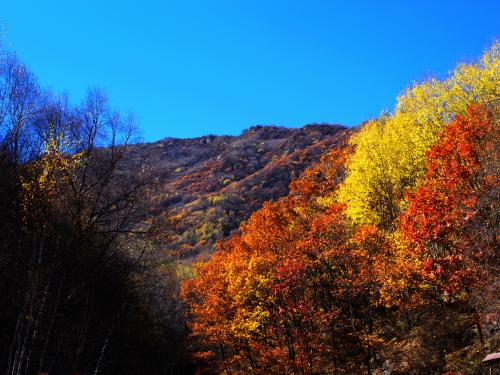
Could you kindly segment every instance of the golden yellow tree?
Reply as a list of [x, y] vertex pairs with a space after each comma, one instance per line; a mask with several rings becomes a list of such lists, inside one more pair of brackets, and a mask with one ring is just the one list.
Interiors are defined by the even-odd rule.
[[405, 190], [414, 186], [418, 178], [422, 176], [425, 170], [425, 157], [427, 152], [436, 141], [440, 131], [455, 115], [465, 113], [468, 104], [490, 102], [500, 97], [500, 44], [496, 43], [483, 56], [481, 60], [474, 64], [459, 64], [446, 80], [431, 79], [407, 89], [397, 100], [397, 104], [393, 114], [384, 114], [380, 118], [365, 124], [358, 133], [351, 138], [351, 144], [356, 148], [348, 163], [346, 178], [339, 191], [339, 200], [347, 205], [346, 214], [357, 224], [374, 224], [390, 230], [404, 203]]

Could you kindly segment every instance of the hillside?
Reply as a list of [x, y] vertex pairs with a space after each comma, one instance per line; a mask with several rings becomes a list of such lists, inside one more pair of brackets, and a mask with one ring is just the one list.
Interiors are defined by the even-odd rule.
[[229, 236], [254, 211], [260, 208], [265, 201], [274, 200], [287, 194], [290, 181], [295, 178], [306, 168], [319, 159], [322, 153], [345, 140], [350, 131], [341, 125], [313, 124], [298, 128], [288, 128], [273, 126], [254, 126], [244, 131], [238, 136], [207, 136], [189, 139], [166, 138], [157, 142], [137, 144], [130, 146], [126, 168], [136, 172], [147, 159], [151, 174], [156, 180], [155, 189], [150, 198], [150, 210], [153, 218], [161, 215], [168, 221], [166, 237], [162, 250], [172, 255], [191, 259], [197, 255], [210, 253], [216, 240]]
[[3, 2], [0, 22], [0, 375], [500, 375], [500, 72], [499, 1], [471, 2], [331, 2], [163, 2], [73, 1], [67, 5], [51, 0], [42, 2]]
[[290, 184], [290, 193], [252, 213], [238, 233], [219, 243], [216, 250], [206, 262], [194, 264], [193, 277], [181, 283], [181, 299], [187, 304], [191, 346], [199, 372], [246, 374], [418, 374], [479, 375], [488, 372], [483, 359], [500, 349], [500, 310], [499, 183], [500, 168], [499, 48], [496, 44], [477, 64], [460, 64], [444, 81], [432, 80], [414, 84], [398, 97], [395, 110], [365, 123], [350, 136], [348, 146], [333, 147]]

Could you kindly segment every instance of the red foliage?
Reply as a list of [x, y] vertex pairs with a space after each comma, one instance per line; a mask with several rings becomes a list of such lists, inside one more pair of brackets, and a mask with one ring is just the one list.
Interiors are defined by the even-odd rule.
[[498, 254], [497, 240], [498, 236], [497, 220], [498, 204], [498, 164], [499, 140], [498, 127], [493, 119], [491, 112], [482, 106], [472, 105], [465, 116], [457, 116], [447, 127], [437, 143], [427, 154], [427, 173], [415, 192], [409, 196], [410, 202], [407, 211], [402, 215], [401, 226], [406, 237], [410, 242], [412, 251], [416, 251], [421, 257], [423, 265], [423, 272], [435, 280], [446, 294], [452, 294], [456, 296], [459, 292], [468, 291], [483, 279], [488, 269], [482, 266]]

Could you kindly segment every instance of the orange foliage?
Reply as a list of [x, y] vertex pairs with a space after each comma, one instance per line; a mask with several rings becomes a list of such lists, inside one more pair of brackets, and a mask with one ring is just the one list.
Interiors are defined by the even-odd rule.
[[438, 142], [427, 155], [427, 173], [414, 193], [408, 195], [408, 206], [398, 221], [398, 230], [389, 231], [373, 225], [353, 225], [345, 213], [347, 207], [337, 201], [337, 188], [344, 178], [344, 166], [351, 150], [347, 147], [332, 150], [290, 185], [290, 194], [276, 202], [267, 202], [240, 227], [240, 233], [218, 244], [218, 250], [209, 261], [195, 265], [195, 278], [182, 284], [182, 296], [190, 311], [190, 324], [198, 359], [222, 372], [241, 373], [370, 373], [372, 366], [383, 366], [383, 359], [376, 363], [377, 353], [387, 353], [387, 345], [402, 325], [411, 330], [410, 312], [426, 305], [425, 297], [447, 297], [440, 302], [461, 296], [478, 287], [497, 257], [498, 221], [498, 130], [491, 113], [483, 107], [471, 106], [466, 116], [457, 116], [445, 129]]
[[457, 116], [447, 127], [437, 143], [427, 154], [427, 173], [416, 191], [410, 197], [411, 201], [407, 210], [402, 216], [401, 226], [411, 246], [410, 251], [415, 252], [421, 257], [423, 273], [429, 276], [444, 294], [457, 298], [464, 292], [469, 292], [471, 288], [476, 288], [490, 270], [485, 266], [498, 256], [498, 173], [499, 131], [490, 111], [480, 105], [472, 105], [465, 116]]
[[321, 370], [339, 368], [349, 369], [368, 366], [369, 352], [380, 343], [373, 325], [373, 318], [380, 308], [378, 290], [380, 285], [371, 267], [379, 253], [378, 243], [372, 242], [372, 228], [361, 228], [353, 235], [344, 214], [344, 206], [333, 201], [319, 199], [332, 196], [343, 175], [343, 167], [347, 153], [346, 149], [329, 152], [322, 160], [291, 185], [291, 195], [274, 203], [267, 203], [241, 227], [241, 234], [219, 244], [219, 249], [210, 260], [195, 267], [196, 278], [185, 283], [182, 292], [191, 312], [193, 334], [202, 344], [201, 351], [209, 350], [218, 356], [219, 369], [244, 373], [255, 371], [259, 372], [288, 373], [292, 372], [315, 373]]

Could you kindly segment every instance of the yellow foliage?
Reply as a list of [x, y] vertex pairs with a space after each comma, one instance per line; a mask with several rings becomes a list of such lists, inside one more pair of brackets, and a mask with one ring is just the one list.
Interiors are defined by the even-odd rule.
[[225, 200], [227, 198], [222, 194], [213, 194], [208, 197], [208, 202], [209, 200], [210, 205], [215, 205], [219, 204]]
[[346, 178], [339, 190], [338, 199], [347, 205], [346, 214], [357, 224], [375, 224], [389, 230], [402, 207], [406, 189], [414, 187], [417, 180], [424, 172], [425, 156], [431, 145], [435, 143], [442, 127], [458, 114], [465, 113], [468, 104], [475, 102], [489, 102], [499, 98], [500, 80], [500, 44], [496, 42], [477, 64], [459, 64], [447, 80], [440, 81], [433, 79], [414, 85], [398, 97], [396, 108], [393, 114], [384, 114], [379, 119], [366, 123], [360, 131], [351, 138], [350, 142], [356, 149], [348, 161]]
[[34, 207], [34, 203], [39, 196], [44, 196], [46, 201], [50, 203], [57, 202], [63, 190], [63, 186], [67, 185], [74, 176], [73, 172], [81, 162], [82, 157], [81, 153], [68, 154], [63, 151], [67, 146], [66, 141], [62, 134], [54, 134], [44, 143], [44, 150], [42, 156], [34, 162], [26, 165], [27, 173], [32, 176], [26, 178], [22, 177], [21, 180], [22, 187], [20, 199], [25, 218], [35, 215]]

